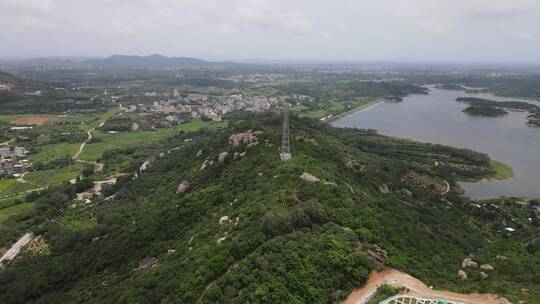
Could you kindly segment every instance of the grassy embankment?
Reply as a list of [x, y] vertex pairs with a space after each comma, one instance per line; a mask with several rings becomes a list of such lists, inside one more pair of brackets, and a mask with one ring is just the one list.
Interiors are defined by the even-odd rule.
[[498, 180], [502, 180], [509, 179], [513, 177], [514, 177], [514, 173], [513, 169], [509, 166], [503, 163], [499, 162], [495, 160], [491, 160], [490, 163], [490, 167], [494, 170], [495, 174], [492, 178]]
[[334, 100], [328, 104], [328, 107], [317, 109], [312, 109], [308, 106], [304, 104], [299, 104], [291, 107], [291, 111], [299, 114], [300, 116], [318, 119], [331, 115], [334, 116], [366, 107], [376, 102], [376, 100], [370, 99], [364, 99], [345, 103], [337, 100]]

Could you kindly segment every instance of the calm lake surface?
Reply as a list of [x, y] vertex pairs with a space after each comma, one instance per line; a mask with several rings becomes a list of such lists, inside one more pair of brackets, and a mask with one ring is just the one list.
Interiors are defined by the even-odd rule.
[[453, 91], [431, 88], [429, 95], [412, 95], [407, 97], [400, 103], [382, 103], [359, 112], [350, 115], [335, 121], [333, 125], [339, 127], [351, 127], [376, 129], [382, 134], [471, 149], [489, 154], [492, 158], [508, 165], [514, 169], [515, 177], [507, 180], [484, 183], [461, 183], [468, 196], [475, 198], [490, 198], [502, 196], [533, 196], [540, 197], [540, 129], [526, 126], [527, 113], [521, 112], [512, 112], [508, 115], [496, 118], [480, 117], [473, 117], [461, 112], [467, 105], [454, 100], [458, 97], [476, 97], [499, 101], [508, 100], [526, 101], [540, 106], [539, 102], [514, 98], [504, 98], [486, 94], [469, 94], [462, 91]]

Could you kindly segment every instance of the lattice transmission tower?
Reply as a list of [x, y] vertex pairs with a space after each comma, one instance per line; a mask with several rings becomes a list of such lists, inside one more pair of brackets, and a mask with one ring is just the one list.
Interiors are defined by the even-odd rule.
[[289, 133], [289, 113], [285, 111], [284, 116], [283, 122], [282, 141], [280, 153], [280, 159], [284, 161], [291, 159], [292, 156], [290, 148]]

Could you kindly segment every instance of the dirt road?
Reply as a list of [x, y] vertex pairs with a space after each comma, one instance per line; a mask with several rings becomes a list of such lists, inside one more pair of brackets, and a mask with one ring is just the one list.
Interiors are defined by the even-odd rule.
[[40, 191], [46, 189], [45, 187], [42, 187], [38, 188], [21, 192], [13, 193], [4, 196], [0, 196], [0, 200], [5, 199], [7, 198], [16, 196], [30, 193]]
[[87, 131], [87, 140], [81, 144], [78, 150], [74, 156], [73, 157], [74, 160], [77, 160], [82, 152], [83, 152], [84, 148], [88, 142], [90, 142], [92, 139], [92, 133], [91, 133], [94, 129], [94, 128]]
[[[85, 163], [93, 164], [95, 168], [96, 171], [102, 171], [103, 169], [103, 164], [97, 163], [99, 162], [95, 162], [80, 160], [79, 158], [82, 153], [83, 152], [86, 145], [88, 143], [92, 140], [93, 136], [92, 133], [95, 129], [94, 127], [86, 132], [87, 133], [87, 137], [86, 141], [81, 144], [77, 152], [72, 158], [74, 160]], [[103, 126], [105, 122], [101, 122], [98, 126], [98, 127], [102, 127]]]
[[445, 180], [442, 181], [444, 182], [446, 187], [445, 186], [445, 190], [441, 193], [441, 195], [445, 195], [446, 194], [450, 191], [451, 187], [449, 183]]
[[391, 269], [380, 272], [372, 272], [366, 284], [362, 287], [352, 292], [346, 300], [341, 304], [364, 304], [376, 293], [377, 287], [383, 284], [388, 284], [394, 286], [407, 288], [409, 291], [405, 294], [426, 298], [441, 299], [460, 302], [466, 304], [512, 304], [507, 299], [491, 294], [461, 294], [452, 292], [433, 290], [417, 279], [405, 273]]

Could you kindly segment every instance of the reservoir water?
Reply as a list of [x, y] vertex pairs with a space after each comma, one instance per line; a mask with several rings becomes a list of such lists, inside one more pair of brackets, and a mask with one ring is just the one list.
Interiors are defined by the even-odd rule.
[[[460, 91], [453, 91], [430, 88], [429, 95], [413, 95], [406, 97], [399, 103], [381, 103], [377, 105], [341, 118], [332, 124], [338, 127], [352, 127], [376, 129], [381, 134], [471, 149], [488, 154], [491, 158], [509, 165], [514, 169], [515, 177], [507, 180], [482, 183], [460, 183], [468, 196], [475, 198], [490, 198], [502, 196], [513, 196], [540, 197], [540, 128], [534, 128], [526, 125], [527, 112], [512, 112], [508, 115], [495, 118], [469, 116], [461, 111], [468, 106], [455, 100], [459, 97], [476, 97], [499, 101], [508, 100], [525, 101], [518, 98], [504, 98], [486, 94], [471, 94]], [[528, 102], [539, 105], [539, 102], [526, 100]]]

